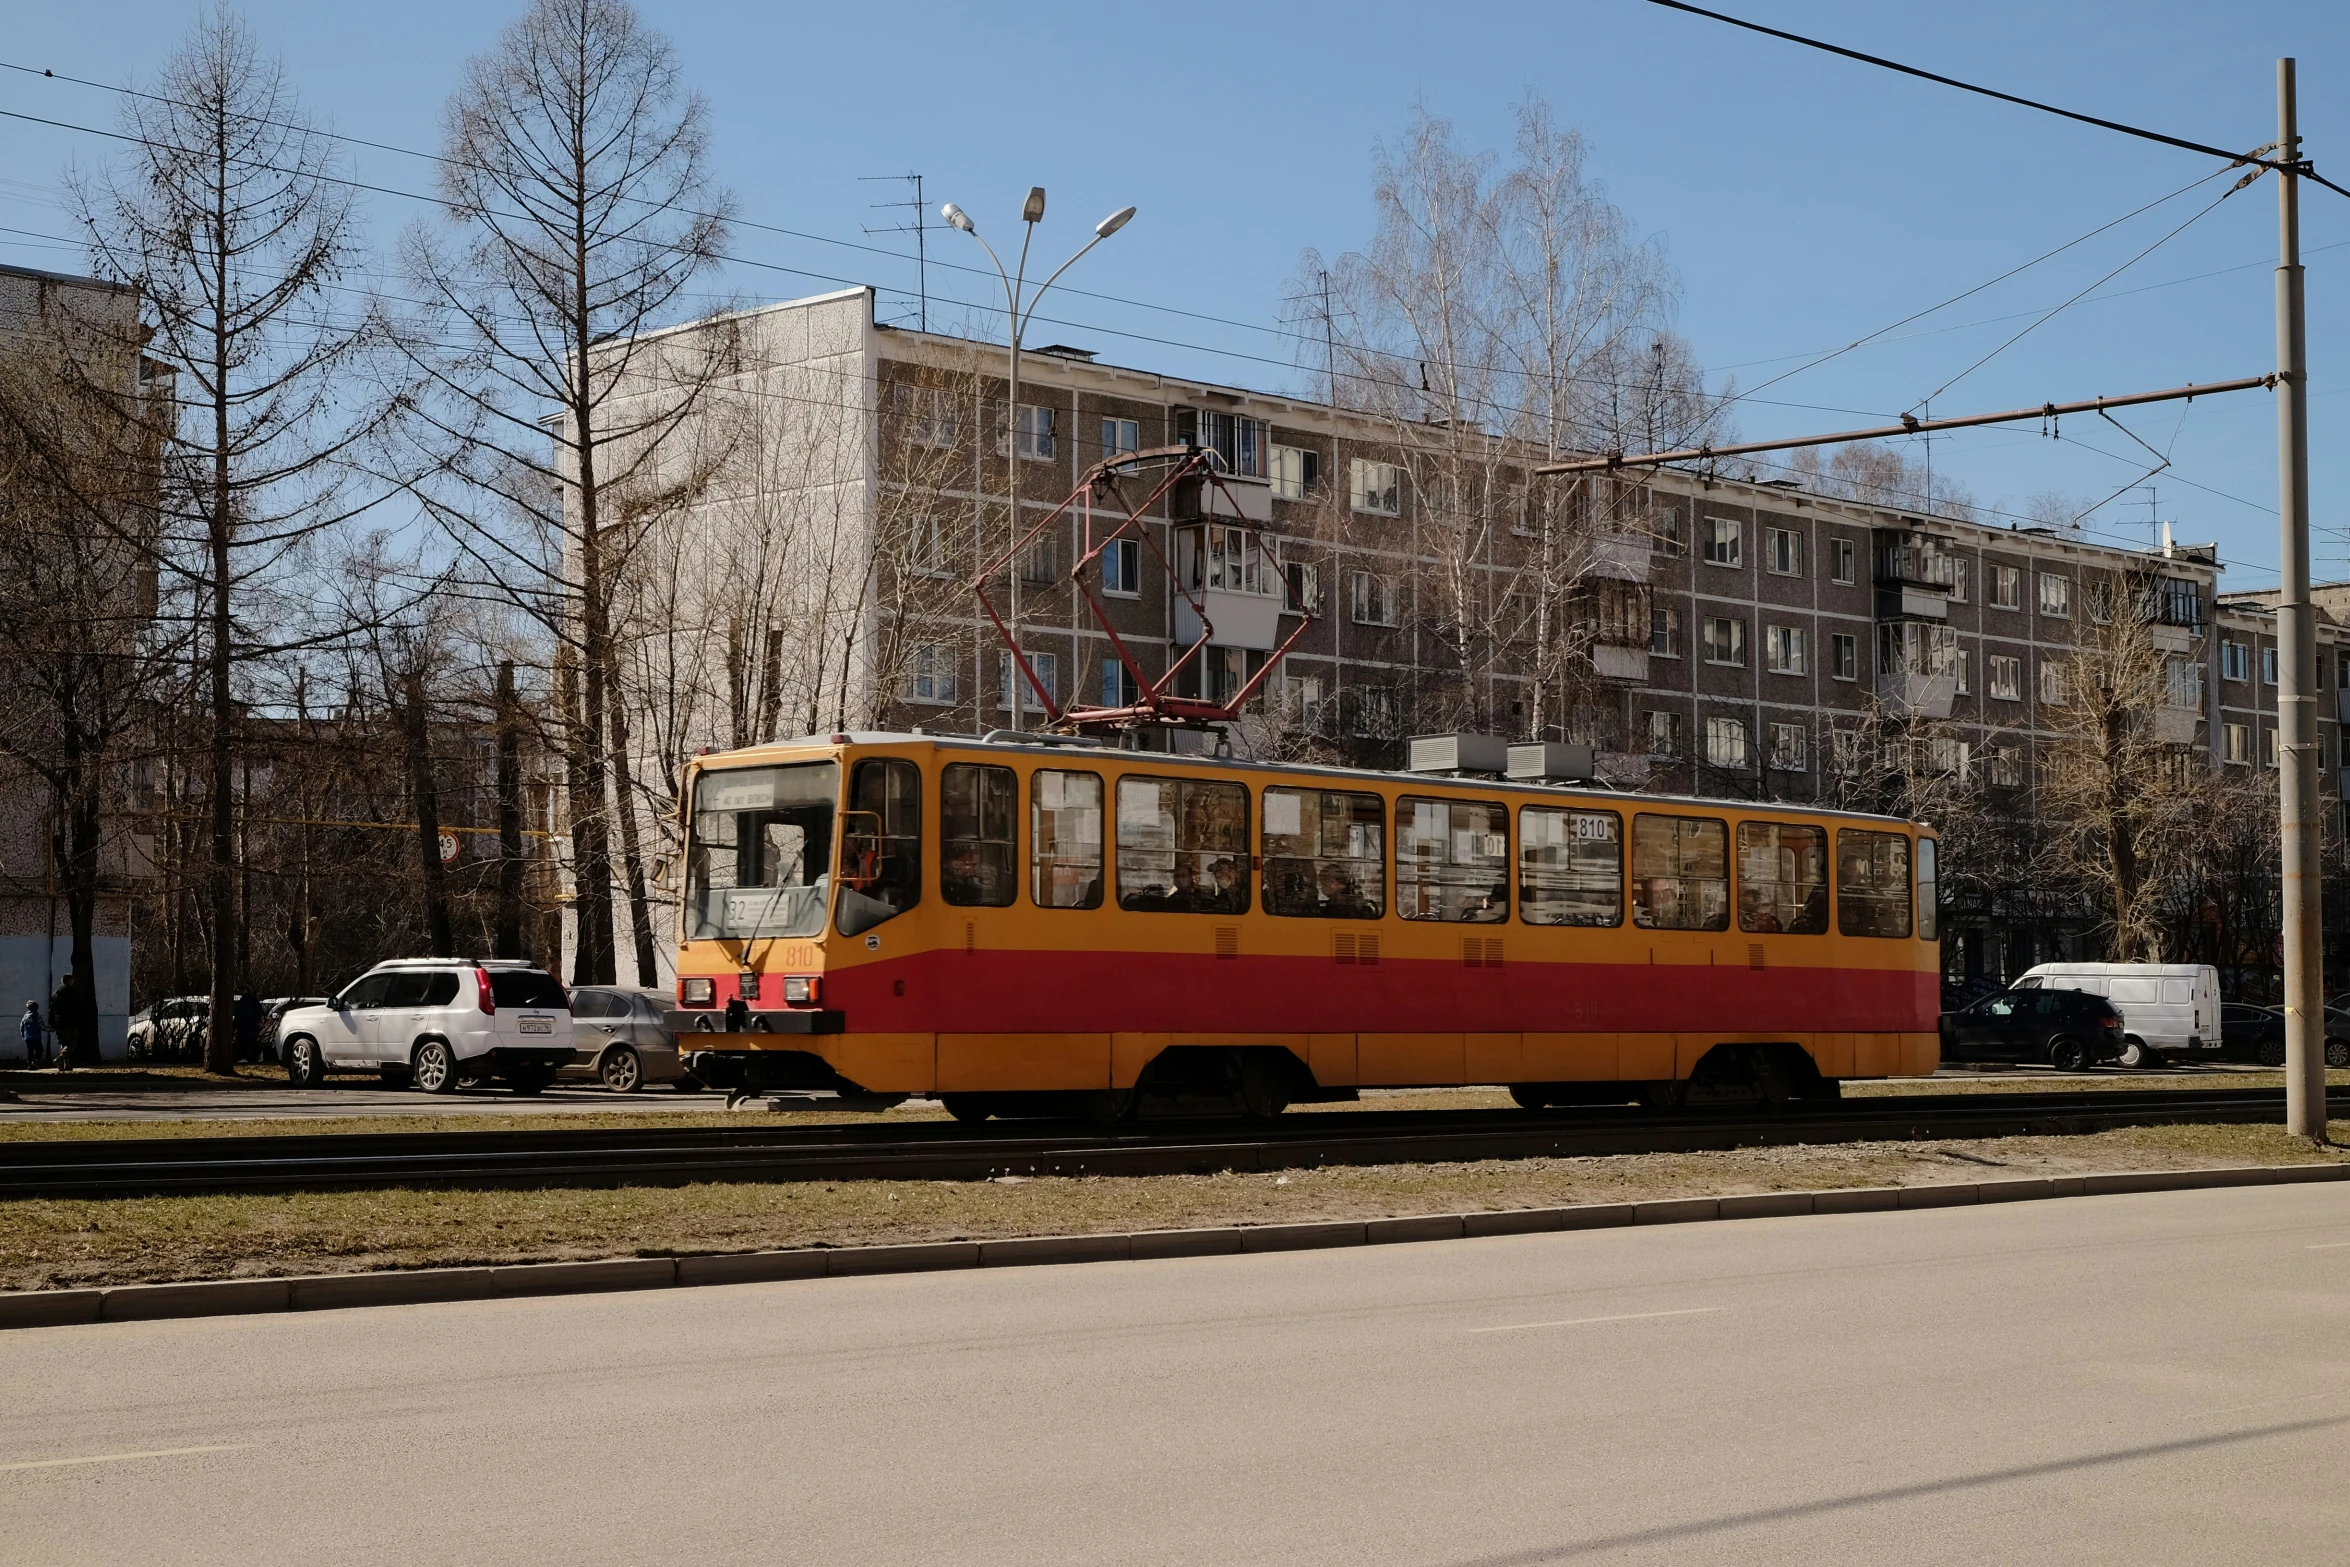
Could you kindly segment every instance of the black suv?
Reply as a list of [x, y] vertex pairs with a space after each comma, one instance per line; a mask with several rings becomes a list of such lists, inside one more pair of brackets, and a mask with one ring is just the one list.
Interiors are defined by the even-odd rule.
[[2040, 1062], [2068, 1072], [2119, 1056], [2124, 1044], [2122, 1017], [2105, 998], [2073, 989], [2004, 990], [1939, 1017], [1942, 1060]]

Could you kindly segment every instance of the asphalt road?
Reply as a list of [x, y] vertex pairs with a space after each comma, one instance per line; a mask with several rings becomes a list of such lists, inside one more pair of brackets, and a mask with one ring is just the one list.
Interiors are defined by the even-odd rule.
[[42, 1563], [828, 1562], [1550, 1563], [2327, 1562], [2350, 1556], [2350, 1190], [2330, 1186], [2198, 1192], [1269, 1255], [13, 1332], [0, 1342], [0, 1558]]

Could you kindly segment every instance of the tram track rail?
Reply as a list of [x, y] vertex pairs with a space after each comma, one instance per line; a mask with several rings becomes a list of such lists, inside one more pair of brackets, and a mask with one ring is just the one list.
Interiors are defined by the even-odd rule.
[[[15, 1197], [85, 1197], [421, 1186], [627, 1186], [729, 1181], [972, 1180], [1008, 1175], [1146, 1175], [1710, 1150], [1781, 1145], [2081, 1134], [2132, 1126], [2281, 1120], [2285, 1097], [2279, 1090], [2179, 1090], [1920, 1095], [1657, 1114], [1628, 1107], [1583, 1107], [1542, 1111], [1326, 1111], [1274, 1121], [1172, 1120], [1106, 1128], [1076, 1123], [1012, 1122], [975, 1127], [953, 1123], [401, 1132], [202, 1138], [28, 1141], [0, 1144], [0, 1192]], [[2350, 1112], [2350, 1092], [2330, 1097], [2337, 1113]]]

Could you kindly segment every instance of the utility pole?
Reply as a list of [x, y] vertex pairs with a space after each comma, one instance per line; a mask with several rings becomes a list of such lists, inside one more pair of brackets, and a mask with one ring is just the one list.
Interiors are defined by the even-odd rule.
[[2323, 1144], [2328, 1130], [2323, 1051], [2322, 887], [2320, 877], [2321, 818], [2317, 791], [2314, 647], [2308, 508], [2307, 382], [2303, 272], [2300, 262], [2298, 223], [2299, 148], [2294, 58], [2285, 57], [2277, 64], [2280, 263], [2276, 273], [2276, 301], [2281, 583], [2278, 602], [2280, 786], [2284, 993], [2286, 1029], [2287, 1131]]

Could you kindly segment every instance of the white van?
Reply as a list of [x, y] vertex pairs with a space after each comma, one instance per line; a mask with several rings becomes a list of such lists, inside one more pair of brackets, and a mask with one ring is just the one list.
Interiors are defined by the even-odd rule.
[[2219, 1055], [2223, 1047], [2217, 970], [2210, 965], [2101, 963], [2041, 963], [2016, 980], [2014, 988], [2074, 989], [2106, 997], [2123, 1018], [2125, 1044], [2120, 1066], [2159, 1065], [2163, 1053]]

